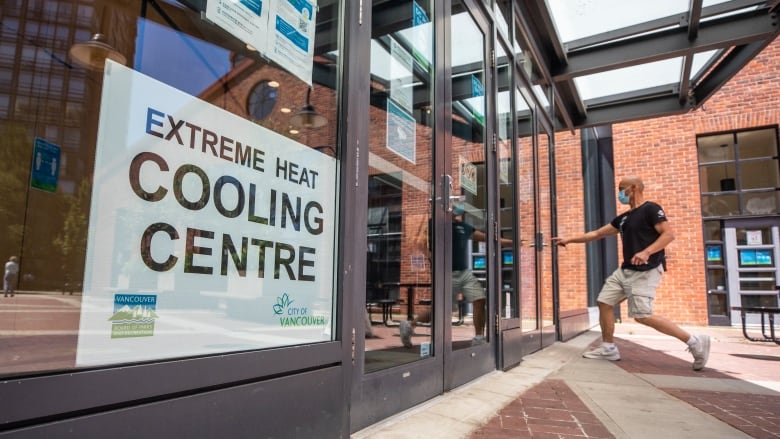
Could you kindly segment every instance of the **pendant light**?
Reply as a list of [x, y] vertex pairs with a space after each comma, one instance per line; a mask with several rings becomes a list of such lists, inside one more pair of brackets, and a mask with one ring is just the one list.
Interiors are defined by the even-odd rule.
[[71, 59], [81, 66], [93, 71], [103, 71], [106, 59], [110, 59], [121, 64], [126, 64], [126, 58], [117, 50], [106, 42], [107, 40], [105, 34], [95, 33], [89, 41], [77, 43], [72, 46], [69, 52]]
[[306, 98], [306, 104], [295, 114], [290, 119], [290, 123], [297, 128], [304, 128], [315, 129], [320, 128], [327, 124], [328, 120], [326, 117], [318, 113], [310, 102], [310, 95], [312, 87], [310, 86], [307, 91]]

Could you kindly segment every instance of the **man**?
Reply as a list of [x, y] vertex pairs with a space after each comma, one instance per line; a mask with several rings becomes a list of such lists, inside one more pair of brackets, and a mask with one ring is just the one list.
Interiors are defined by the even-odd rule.
[[[465, 212], [463, 205], [458, 204], [453, 208], [452, 237], [452, 278], [453, 306], [457, 306], [457, 296], [459, 292], [465, 300], [473, 304], [473, 320], [475, 335], [471, 342], [472, 346], [485, 343], [484, 331], [486, 322], [486, 293], [480, 282], [474, 275], [469, 264], [469, 257], [471, 250], [469, 240], [486, 241], [486, 234], [463, 221]], [[425, 310], [412, 321], [400, 321], [399, 330], [402, 343], [407, 348], [412, 346], [411, 338], [414, 326], [419, 322], [429, 322], [431, 315], [430, 310]], [[502, 239], [502, 244], [506, 241], [511, 245], [511, 240]]]
[[606, 281], [598, 297], [599, 317], [603, 343], [596, 349], [582, 354], [586, 358], [616, 361], [621, 359], [614, 341], [614, 306], [627, 299], [629, 317], [662, 333], [677, 338], [688, 345], [688, 350], [693, 356], [693, 370], [702, 370], [707, 362], [710, 349], [710, 338], [706, 335], [691, 335], [666, 318], [653, 314], [653, 300], [665, 266], [664, 248], [674, 239], [674, 233], [660, 205], [644, 199], [643, 193], [644, 185], [639, 177], [628, 177], [620, 180], [618, 198], [621, 204], [630, 205], [630, 209], [619, 215], [608, 224], [598, 229], [568, 239], [557, 237], [552, 240], [562, 247], [570, 243], [585, 243], [621, 233], [623, 263]]
[[15, 294], [15, 290], [17, 282], [18, 269], [17, 256], [11, 256], [5, 265], [4, 280], [4, 297], [8, 297], [9, 293], [12, 298]]

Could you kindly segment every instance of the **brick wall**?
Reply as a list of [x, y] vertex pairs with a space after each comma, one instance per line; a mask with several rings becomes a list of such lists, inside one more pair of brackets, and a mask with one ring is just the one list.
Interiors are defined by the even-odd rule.
[[[667, 249], [669, 268], [659, 289], [656, 311], [681, 324], [707, 325], [707, 311], [703, 243], [696, 146], [696, 135], [756, 127], [777, 126], [780, 120], [780, 40], [776, 40], [697, 110], [681, 115], [613, 125], [614, 158], [616, 187], [621, 176], [638, 175], [645, 181], [645, 198], [662, 204], [674, 228], [677, 238]], [[559, 236], [569, 236], [582, 232], [585, 226], [582, 217], [583, 198], [582, 191], [581, 145], [579, 134], [556, 133], [556, 154], [558, 202]], [[586, 305], [586, 273], [584, 245], [571, 245], [560, 251], [561, 277], [561, 310], [576, 309]], [[623, 317], [628, 315], [623, 304]]]

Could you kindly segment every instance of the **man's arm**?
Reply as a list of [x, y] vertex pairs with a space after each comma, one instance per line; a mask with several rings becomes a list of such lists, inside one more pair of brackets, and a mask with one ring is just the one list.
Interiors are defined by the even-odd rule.
[[610, 224], [606, 224], [600, 228], [568, 239], [559, 237], [553, 237], [552, 239], [553, 243], [564, 247], [570, 243], [584, 243], [619, 234], [619, 230]]
[[[474, 230], [471, 236], [472, 240], [479, 241], [487, 241], [487, 236], [485, 232], [478, 230]], [[501, 237], [499, 241], [502, 246], [508, 246], [512, 245], [512, 240], [508, 238]]]
[[652, 254], [656, 253], [662, 250], [675, 239], [674, 232], [668, 220], [658, 223], [654, 226], [659, 235], [659, 237], [651, 244], [643, 250], [635, 254], [631, 259], [631, 263], [635, 265], [641, 265], [646, 264]]

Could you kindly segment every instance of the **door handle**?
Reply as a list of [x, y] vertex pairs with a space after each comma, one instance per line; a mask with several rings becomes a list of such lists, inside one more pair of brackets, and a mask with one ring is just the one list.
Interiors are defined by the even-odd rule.
[[465, 200], [465, 195], [452, 195], [453, 187], [452, 178], [450, 175], [446, 174], [442, 176], [441, 183], [443, 196], [440, 198], [437, 197], [437, 200], [441, 200], [443, 209], [448, 212], [453, 212], [455, 202], [461, 202]]
[[452, 182], [452, 178], [449, 174], [444, 174], [441, 178], [441, 182], [442, 194], [444, 195], [436, 200], [441, 200], [443, 209], [448, 212], [451, 212], [453, 207], [452, 204], [451, 195], [453, 187]]

